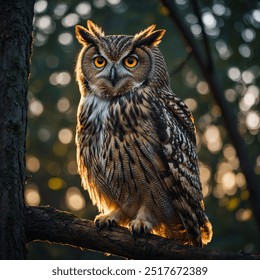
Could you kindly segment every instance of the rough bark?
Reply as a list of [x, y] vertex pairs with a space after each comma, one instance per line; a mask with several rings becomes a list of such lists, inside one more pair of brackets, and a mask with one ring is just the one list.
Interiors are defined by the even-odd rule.
[[25, 180], [25, 141], [26, 135], [27, 95], [32, 36], [33, 7], [34, 1], [26, 0], [1, 0], [0, 3], [0, 100], [0, 259], [24, 259], [26, 256], [24, 218], [24, 208], [23, 187]]
[[94, 225], [92, 221], [85, 220], [78, 218], [72, 214], [60, 211], [51, 207], [46, 206], [44, 207], [28, 207], [26, 211], [26, 224], [27, 242], [38, 241], [44, 241], [77, 247], [84, 249], [92, 250], [109, 253], [130, 259], [189, 259], [193, 259], [197, 260], [202, 259], [212, 260], [221, 259], [260, 259], [260, 255], [252, 255], [241, 252], [237, 253], [232, 253], [209, 250], [205, 248], [197, 248], [189, 246], [185, 246], [177, 245], [174, 241], [153, 235], [138, 238], [134, 241], [128, 230], [121, 227], [114, 227], [110, 230], [106, 229], [99, 230]]
[[[195, 59], [200, 67], [203, 74], [211, 89], [212, 94], [216, 102], [219, 106], [221, 110], [223, 119], [229, 136], [236, 150], [237, 155], [239, 159], [241, 169], [245, 176], [247, 183], [247, 187], [250, 195], [249, 199], [251, 203], [253, 213], [260, 232], [260, 182], [255, 173], [253, 163], [249, 156], [248, 150], [244, 141], [240, 135], [237, 128], [238, 121], [236, 116], [224, 96], [224, 92], [220, 82], [211, 57], [209, 45], [204, 31], [203, 35], [205, 50], [203, 50], [194, 37], [186, 23], [184, 21], [183, 17], [178, 13], [178, 9], [174, 1], [168, 0], [160, 0], [164, 6], [168, 9], [170, 17], [184, 38], [185, 42], [191, 49]], [[195, 0], [193, 0], [193, 6], [198, 18], [200, 18], [199, 9]], [[203, 31], [203, 25], [200, 19], [201, 26]]]

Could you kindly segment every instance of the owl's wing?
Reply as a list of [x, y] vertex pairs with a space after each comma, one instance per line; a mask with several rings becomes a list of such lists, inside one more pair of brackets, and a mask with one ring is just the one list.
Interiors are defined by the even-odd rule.
[[182, 124], [185, 128], [192, 142], [196, 144], [196, 138], [195, 133], [196, 129], [194, 123], [194, 119], [192, 114], [189, 110], [187, 106], [180, 98], [173, 94], [170, 90], [168, 91], [165, 90], [161, 92], [163, 96], [164, 102], [167, 107]]
[[196, 150], [195, 130], [192, 117], [185, 104], [177, 97], [170, 93], [164, 95], [161, 101], [162, 106], [156, 106], [157, 113], [154, 122], [156, 123], [157, 133], [160, 139], [161, 147], [161, 155], [167, 166], [168, 174], [159, 174], [164, 183], [163, 185], [166, 191], [172, 199], [172, 203], [180, 218], [192, 243], [201, 246], [201, 232], [200, 228], [203, 227], [206, 217], [204, 211], [202, 190], [199, 175], [198, 160]]

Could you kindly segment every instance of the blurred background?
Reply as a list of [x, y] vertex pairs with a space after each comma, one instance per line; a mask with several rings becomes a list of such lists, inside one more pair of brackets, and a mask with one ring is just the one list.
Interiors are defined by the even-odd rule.
[[[97, 213], [96, 207], [92, 206], [87, 193], [83, 191], [77, 171], [75, 148], [75, 132], [77, 107], [80, 96], [74, 75], [75, 60], [81, 48], [74, 35], [75, 24], [86, 26], [86, 20], [90, 19], [102, 27], [107, 34], [134, 34], [154, 23], [167, 31], [160, 46], [170, 72], [172, 89], [188, 106], [193, 113], [197, 130], [197, 138], [201, 177], [205, 199], [206, 211], [213, 225], [214, 231], [213, 241], [206, 248], [234, 252], [242, 250], [248, 253], [260, 253], [260, 237], [248, 199], [249, 195], [244, 176], [240, 169], [240, 164], [223, 122], [220, 109], [215, 103], [209, 87], [192, 56], [180, 69], [179, 65], [188, 58], [188, 49], [168, 15], [168, 10], [157, 0], [142, 1], [136, 0], [50, 1], [40, 0], [35, 3], [34, 34], [34, 41], [29, 92], [27, 147], [27, 173], [33, 177], [26, 184], [25, 197], [27, 205], [50, 205], [62, 210], [69, 211], [82, 218], [93, 219]], [[235, 1], [219, 0], [205, 0], [199, 2], [206, 33], [209, 38], [210, 48], [218, 76], [224, 89], [224, 96], [239, 119], [238, 128], [247, 146], [249, 156], [253, 163], [256, 174], [260, 174], [259, 136], [260, 120], [259, 108], [260, 46], [260, 1], [239, 0]], [[54, 244], [36, 242], [28, 245], [28, 259], [110, 259], [115, 257]], [[178, 11], [198, 42], [202, 42], [202, 30], [188, 0], [174, 0]]]

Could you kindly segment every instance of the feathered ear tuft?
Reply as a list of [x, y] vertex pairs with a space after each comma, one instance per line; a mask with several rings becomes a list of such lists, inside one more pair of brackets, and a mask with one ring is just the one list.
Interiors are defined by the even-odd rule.
[[89, 32], [90, 32], [94, 35], [98, 37], [106, 36], [105, 35], [105, 34], [101, 28], [95, 24], [90, 20], [87, 21], [87, 25]]
[[159, 45], [160, 42], [166, 31], [162, 29], [156, 30], [155, 31], [156, 25], [153, 24], [144, 30], [134, 36], [134, 43], [135, 47], [138, 47], [142, 45], [145, 45], [149, 47], [153, 47]]
[[87, 22], [87, 29], [83, 27], [78, 25], [75, 27], [76, 37], [80, 43], [84, 45], [91, 44], [97, 44], [101, 37], [102, 37], [105, 35], [101, 28], [99, 27], [91, 21], [89, 19]]
[[156, 27], [156, 25], [154, 24], [152, 25], [136, 34], [135, 37], [136, 40], [138, 40], [152, 33]]

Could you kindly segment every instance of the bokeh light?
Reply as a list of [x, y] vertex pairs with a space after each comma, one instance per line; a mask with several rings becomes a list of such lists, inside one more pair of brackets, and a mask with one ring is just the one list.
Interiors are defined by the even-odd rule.
[[74, 13], [71, 13], [69, 14], [64, 17], [63, 16], [62, 22], [61, 20], [63, 26], [66, 27], [71, 27], [76, 25], [79, 21], [79, 17], [78, 15]]
[[208, 82], [203, 81], [200, 81], [197, 85], [196, 90], [197, 88], [197, 90], [201, 95], [205, 95], [209, 93], [209, 87], [207, 83]]
[[53, 11], [55, 15], [59, 18], [63, 16], [66, 12], [68, 9], [68, 5], [66, 3], [62, 2], [62, 3], [57, 4]]
[[188, 107], [191, 112], [194, 112], [197, 108], [198, 107], [197, 102], [195, 99], [191, 98], [188, 98], [184, 100], [184, 102]]
[[65, 184], [64, 180], [58, 177], [53, 177], [49, 179], [48, 183], [48, 187], [52, 190], [58, 191], [58, 190], [62, 189], [65, 185]]
[[66, 46], [66, 45], [70, 45], [73, 41], [73, 37], [71, 33], [65, 32], [67, 33], [63, 33], [59, 35], [58, 39], [59, 43]]
[[81, 2], [83, 3], [79, 3], [76, 7], [75, 9], [78, 14], [82, 17], [85, 18], [89, 17], [92, 9], [90, 3], [86, 2]]
[[222, 146], [222, 141], [219, 128], [218, 127], [214, 125], [211, 125], [207, 127], [203, 136], [203, 140], [210, 152], [215, 153], [219, 152], [221, 150]]
[[40, 161], [37, 157], [29, 155], [27, 155], [26, 162], [26, 166], [29, 171], [34, 173], [38, 171], [40, 168]]
[[85, 200], [81, 193], [77, 187], [70, 187], [66, 192], [66, 199], [65, 197], [66, 204], [69, 209], [73, 211], [78, 211], [82, 210], [85, 206]]
[[36, 185], [30, 184], [25, 186], [25, 201], [27, 205], [32, 206], [38, 206], [40, 204], [41, 200], [41, 199], [38, 187]]
[[43, 142], [45, 142], [49, 140], [51, 136], [51, 134], [50, 130], [46, 127], [43, 127], [38, 130], [38, 135], [39, 139]]
[[240, 208], [236, 213], [236, 219], [241, 222], [244, 222], [248, 220], [252, 217], [252, 213], [251, 209], [246, 209]]
[[254, 111], [249, 111], [247, 116], [246, 117], [246, 124], [249, 130], [258, 130], [260, 126], [260, 117], [258, 112]]
[[29, 116], [33, 117], [33, 116], [35, 117], [40, 116], [43, 112], [44, 108], [42, 102], [39, 100], [35, 98], [31, 100], [29, 104]]
[[39, 0], [41, 1], [37, 1], [34, 6], [34, 12], [37, 14], [43, 13], [46, 9], [48, 5], [47, 1], [45, 0]]
[[52, 85], [57, 86], [67, 86], [71, 81], [71, 75], [70, 73], [66, 71], [61, 71], [63, 72], [55, 72], [50, 76], [49, 81]]
[[60, 130], [58, 134], [58, 137], [61, 142], [61, 143], [65, 144], [69, 144], [72, 140], [73, 138], [73, 134], [71, 130], [67, 128], [64, 128]]
[[59, 112], [64, 112], [68, 111], [70, 107], [70, 103], [69, 99], [65, 97], [61, 97], [58, 101], [57, 104], [57, 108]]
[[211, 12], [206, 12], [202, 14], [202, 20], [204, 24], [206, 27], [207, 28], [212, 29], [216, 27], [217, 26], [217, 22], [214, 16]]
[[235, 67], [231, 67], [228, 71], [228, 76], [231, 80], [235, 81], [239, 81], [241, 78], [241, 73], [239, 69], [240, 68]]

